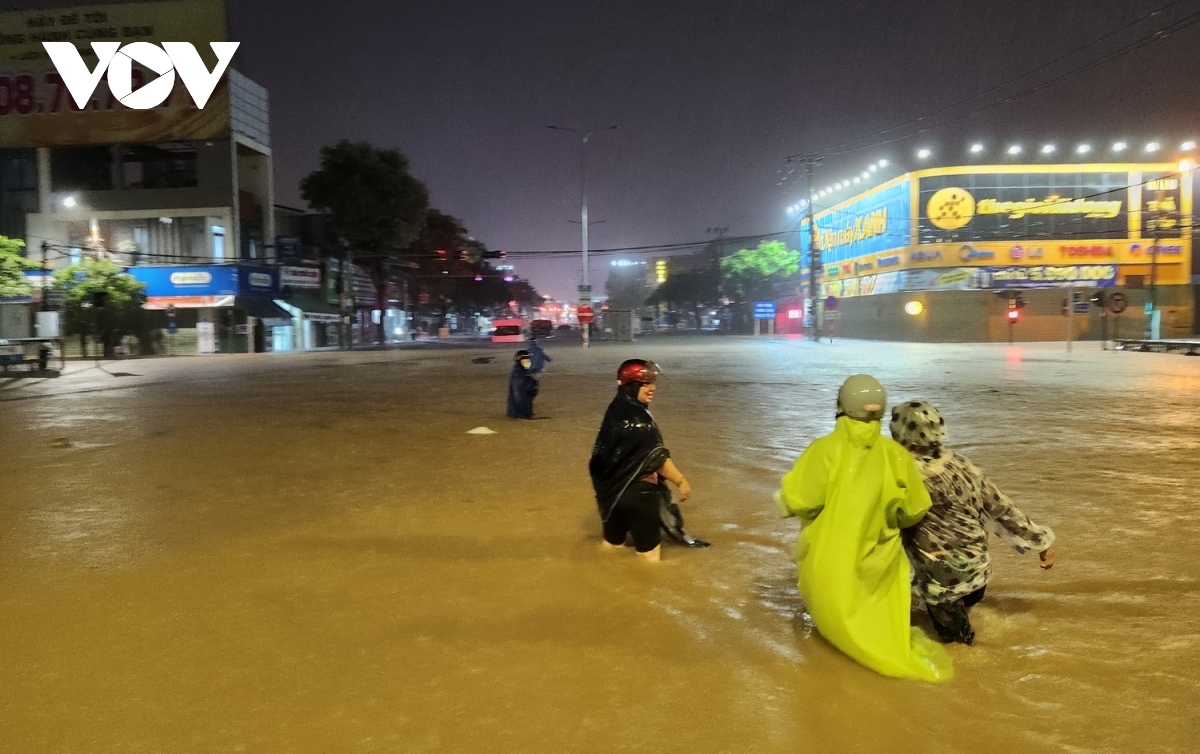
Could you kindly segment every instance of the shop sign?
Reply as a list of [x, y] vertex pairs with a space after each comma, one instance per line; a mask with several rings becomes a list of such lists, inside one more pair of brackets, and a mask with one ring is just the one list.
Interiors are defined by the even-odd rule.
[[278, 292], [278, 270], [270, 268], [260, 268], [245, 266], [238, 266], [239, 282], [238, 294], [267, 294], [272, 295]]
[[[826, 262], [842, 262], [858, 257], [882, 253], [907, 245], [911, 240], [910, 181], [905, 180], [867, 192], [853, 200], [819, 214], [814, 218], [817, 232], [817, 246]], [[801, 236], [801, 254], [807, 257], [812, 235], [804, 232]]]
[[1013, 244], [1009, 250], [1009, 257], [1013, 260], [1019, 260], [1024, 258], [1037, 259], [1044, 257], [1044, 250], [1042, 246], [1032, 247], [1027, 247], [1020, 244]]
[[1070, 266], [1044, 266], [993, 268], [985, 268], [979, 271], [983, 277], [983, 287], [995, 289], [1022, 288], [1111, 287], [1117, 283], [1117, 265], [1072, 265]]
[[137, 266], [126, 269], [128, 274], [145, 285], [145, 296], [150, 297], [187, 297], [235, 295], [238, 291], [238, 267], [233, 265], [214, 265], [210, 266]]
[[932, 251], [915, 251], [910, 253], [910, 261], [915, 262], [919, 262], [936, 261], [941, 259], [942, 255], [940, 250], [936, 250]]
[[853, 270], [855, 274], [874, 269], [873, 263], [869, 261], [864, 262], [860, 262], [856, 261], [854, 264]]
[[949, 270], [911, 270], [901, 273], [903, 277], [902, 289], [906, 291], [970, 290], [981, 288], [981, 282], [977, 270], [970, 268], [958, 268]]
[[1120, 239], [1128, 237], [1131, 187], [1138, 184], [1138, 173], [1125, 170], [1064, 171], [1060, 173], [1022, 172], [1028, 168], [1015, 167], [1002, 171], [922, 176], [919, 181], [918, 245], [959, 241], [1010, 241], [1022, 239]]
[[901, 259], [900, 255], [896, 254], [887, 256], [877, 257], [875, 261], [876, 265], [881, 268], [898, 265], [901, 263]]
[[284, 266], [280, 270], [280, 286], [295, 289], [319, 289], [321, 284], [321, 273], [319, 269], [311, 267]]

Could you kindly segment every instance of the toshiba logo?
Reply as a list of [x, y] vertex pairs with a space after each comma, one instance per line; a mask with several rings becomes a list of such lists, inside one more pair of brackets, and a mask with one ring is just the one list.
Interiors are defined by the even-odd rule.
[[1069, 257], [1112, 257], [1114, 254], [1112, 245], [1091, 245], [1087, 246], [1063, 246], [1061, 250], [1063, 255]]

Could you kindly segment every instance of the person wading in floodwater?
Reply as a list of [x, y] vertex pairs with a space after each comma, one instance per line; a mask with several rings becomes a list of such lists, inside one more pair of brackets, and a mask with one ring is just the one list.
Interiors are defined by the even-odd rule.
[[890, 425], [891, 435], [914, 455], [933, 503], [929, 512], [906, 536], [905, 546], [914, 569], [914, 586], [925, 604], [936, 631], [944, 641], [971, 645], [976, 637], [968, 616], [969, 609], [983, 599], [990, 573], [989, 530], [1013, 546], [1018, 553], [1038, 552], [1042, 569], [1048, 570], [1055, 564], [1053, 531], [1032, 521], [968, 459], [945, 445], [946, 433], [944, 420], [937, 409], [925, 401], [909, 401], [894, 407]]
[[533, 402], [539, 391], [538, 382], [530, 372], [531, 360], [530, 352], [521, 349], [514, 356], [514, 363], [510, 376], [508, 387], [506, 413], [508, 417], [519, 419], [533, 419]]
[[633, 358], [621, 364], [618, 370], [618, 390], [605, 415], [595, 442], [589, 466], [603, 529], [604, 547], [611, 550], [622, 547], [631, 535], [638, 554], [653, 562], [661, 559], [661, 527], [660, 508], [664, 492], [659, 483], [663, 478], [677, 486], [680, 502], [691, 496], [690, 484], [672, 461], [661, 434], [648, 408], [654, 397], [661, 370], [652, 362]]
[[798, 516], [803, 523], [796, 547], [799, 591], [820, 635], [849, 656], [883, 675], [932, 681], [947, 681], [954, 672], [945, 649], [911, 626], [910, 568], [901, 540], [901, 529], [913, 526], [928, 512], [931, 503], [920, 473], [909, 452], [896, 441], [882, 436], [880, 424], [887, 398], [881, 383], [867, 375], [854, 375], [839, 389], [835, 430], [811, 443], [784, 478], [775, 499], [783, 516]]

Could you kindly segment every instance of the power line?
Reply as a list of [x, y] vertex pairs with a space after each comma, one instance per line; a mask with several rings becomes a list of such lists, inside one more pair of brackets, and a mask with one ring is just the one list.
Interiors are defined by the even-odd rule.
[[[1175, 0], [1119, 28], [1054, 59], [977, 93], [905, 122], [863, 137], [847, 140], [826, 149], [821, 154], [825, 156], [838, 156], [890, 143], [928, 131], [932, 126], [898, 138], [856, 147], [851, 146], [857, 143], [877, 138], [930, 119], [992, 93], [996, 92], [1068, 59], [1087, 49], [1110, 39], [1183, 3], [1183, 0]], [[968, 117], [1011, 102], [1097, 66], [1120, 54], [1143, 41], [1152, 42], [1162, 38], [1164, 31], [1159, 31], [1082, 67], [1025, 92], [964, 116]], [[1186, 18], [1195, 18], [1195, 14]]]

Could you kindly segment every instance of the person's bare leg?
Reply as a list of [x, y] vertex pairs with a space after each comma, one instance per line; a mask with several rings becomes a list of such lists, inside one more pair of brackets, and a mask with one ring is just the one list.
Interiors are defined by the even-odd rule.
[[648, 561], [653, 562], [661, 562], [661, 544], [648, 552], [637, 552], [638, 556], [643, 558]]

